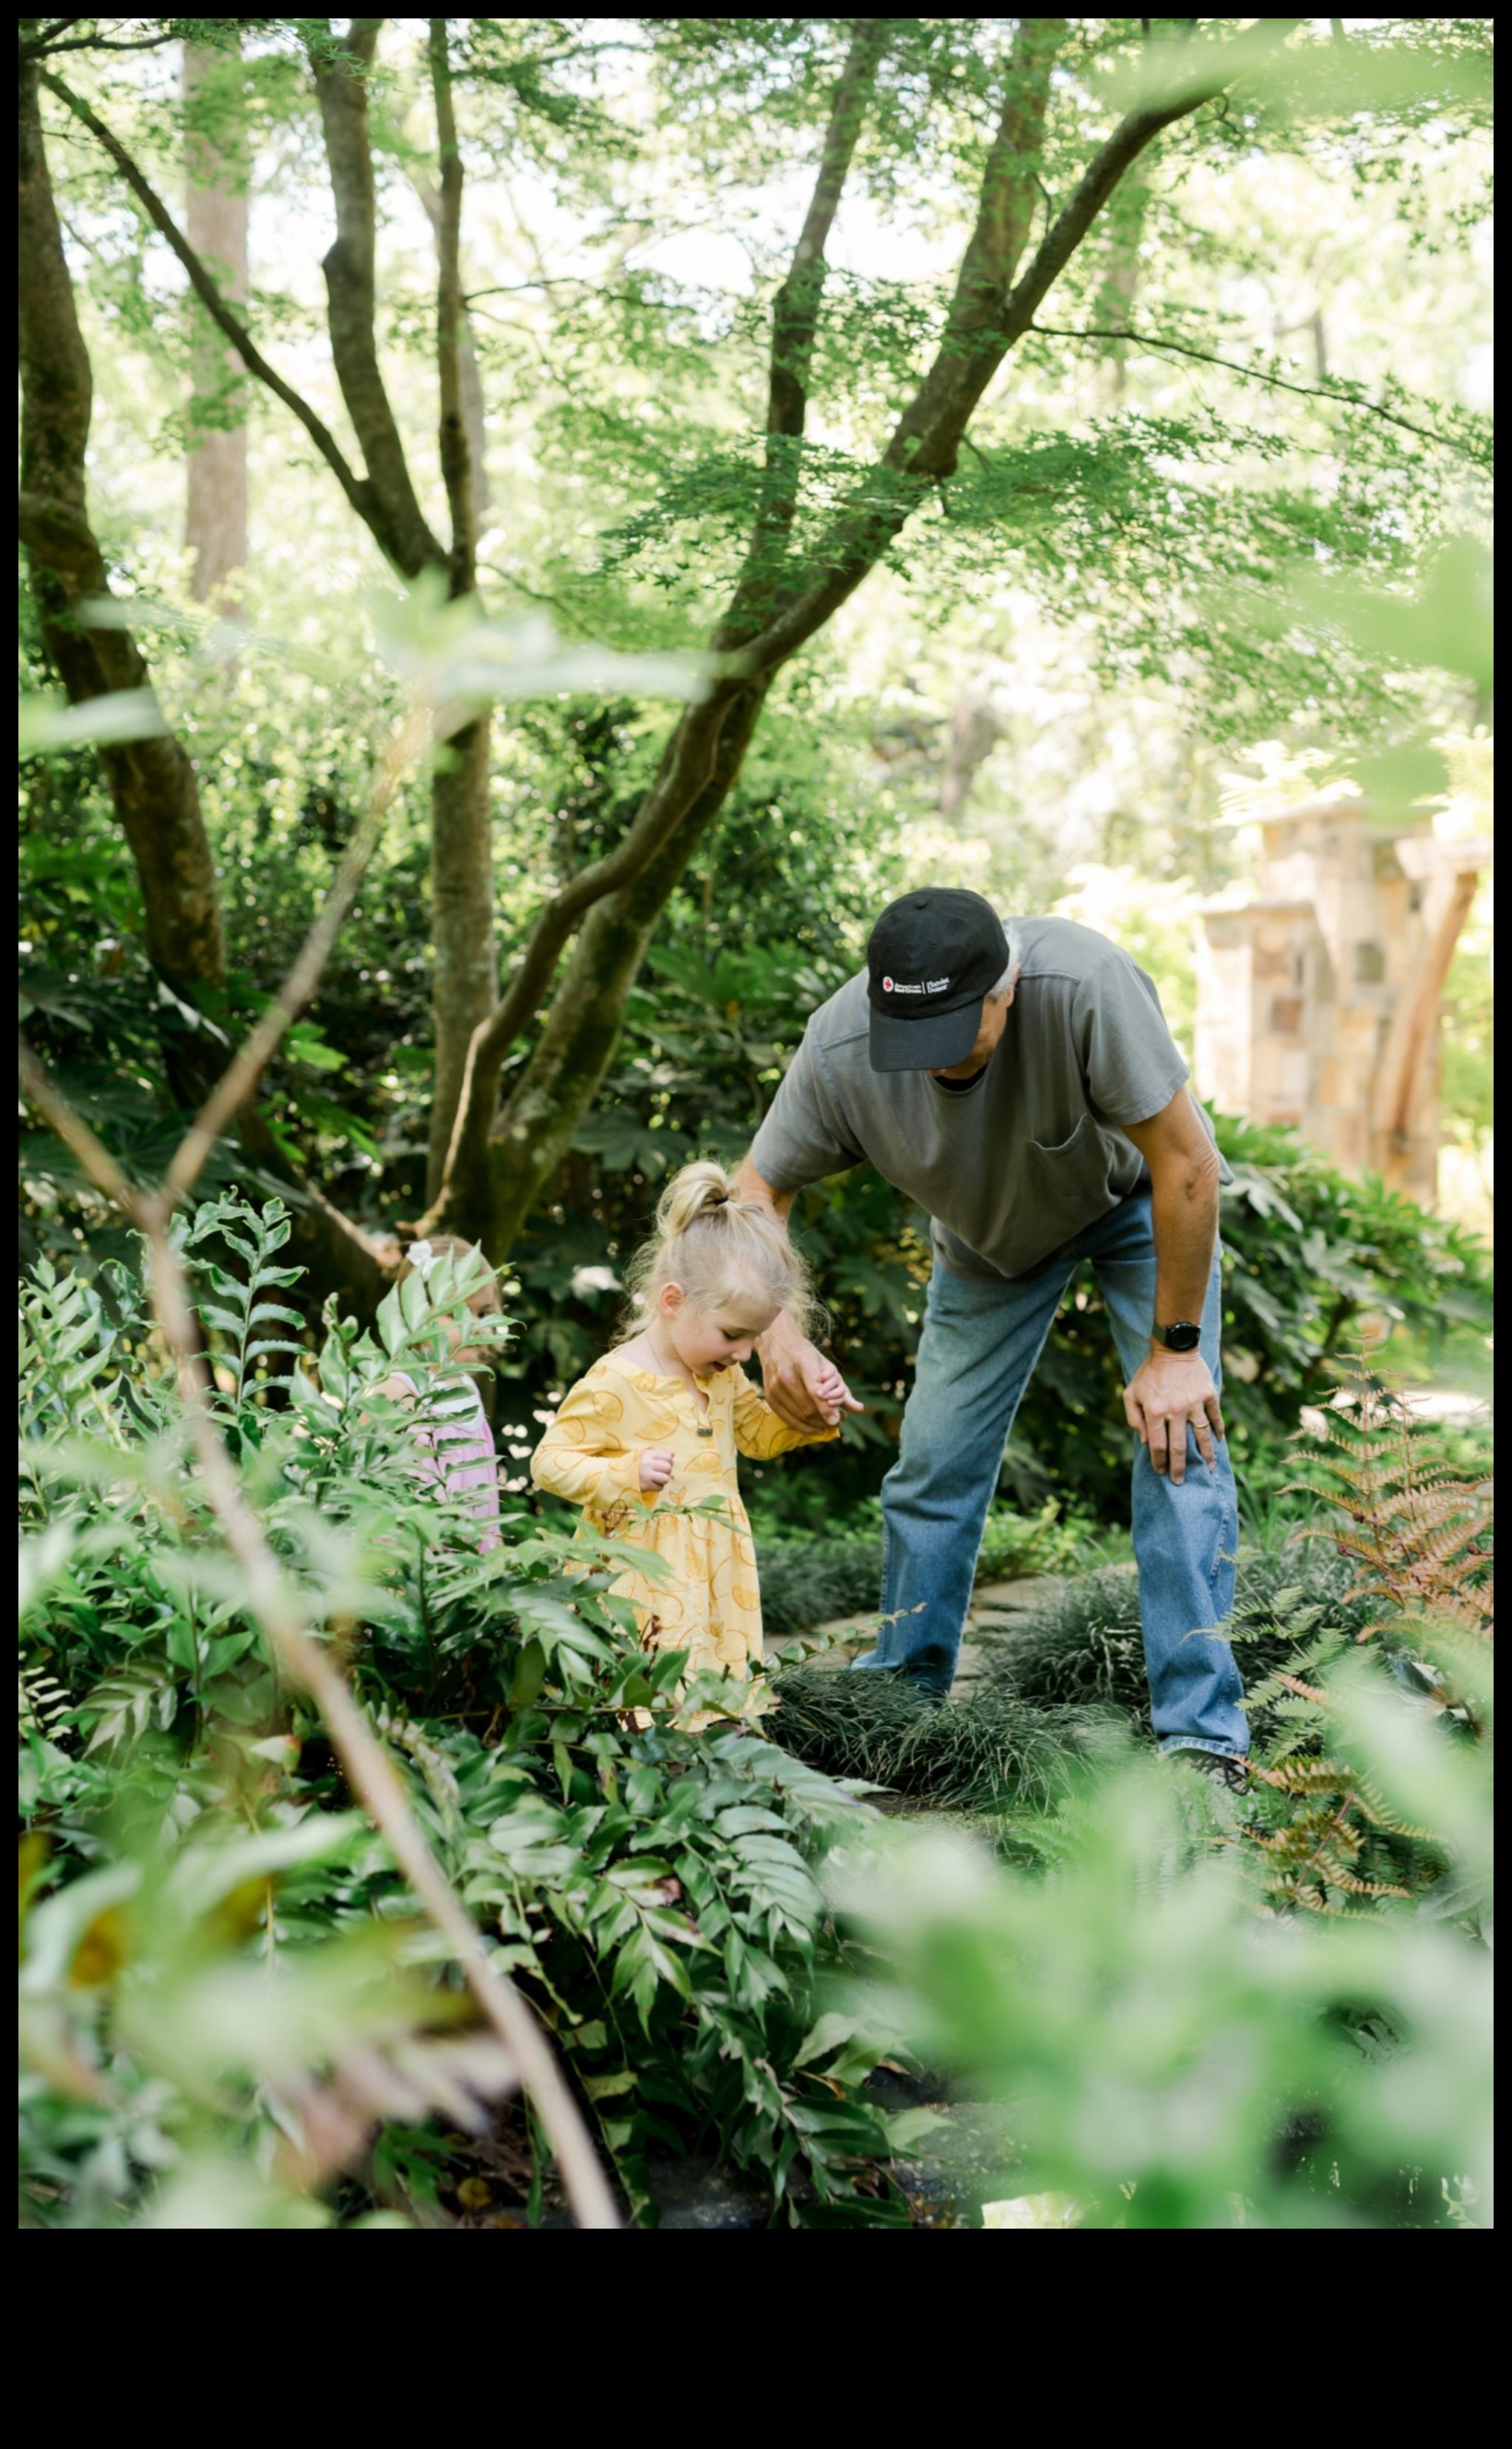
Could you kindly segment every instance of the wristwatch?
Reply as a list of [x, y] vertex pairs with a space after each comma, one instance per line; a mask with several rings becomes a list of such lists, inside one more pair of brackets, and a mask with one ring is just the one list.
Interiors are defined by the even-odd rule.
[[1196, 1349], [1200, 1340], [1200, 1325], [1190, 1321], [1177, 1321], [1164, 1326], [1157, 1325], [1152, 1331], [1152, 1340], [1173, 1353], [1186, 1353]]

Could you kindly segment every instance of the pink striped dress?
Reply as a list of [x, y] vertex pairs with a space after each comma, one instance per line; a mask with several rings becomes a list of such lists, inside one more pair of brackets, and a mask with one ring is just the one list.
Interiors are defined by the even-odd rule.
[[434, 1379], [426, 1392], [432, 1400], [456, 1398], [465, 1394], [470, 1397], [470, 1407], [436, 1417], [426, 1412], [426, 1397], [411, 1377], [399, 1372], [394, 1375], [415, 1395], [424, 1414], [411, 1430], [421, 1476], [439, 1486], [448, 1497], [463, 1504], [480, 1524], [479, 1552], [487, 1553], [500, 1546], [498, 1473], [491, 1432], [475, 1381], [464, 1374]]

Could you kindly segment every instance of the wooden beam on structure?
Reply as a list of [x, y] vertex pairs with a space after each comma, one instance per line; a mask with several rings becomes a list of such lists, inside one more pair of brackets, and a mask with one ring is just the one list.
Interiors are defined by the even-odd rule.
[[1445, 840], [1418, 835], [1400, 839], [1393, 845], [1404, 873], [1425, 886], [1423, 918], [1426, 941], [1422, 967], [1393, 1013], [1377, 1075], [1371, 1113], [1372, 1134], [1384, 1144], [1382, 1171], [1388, 1182], [1402, 1175], [1410, 1147], [1413, 1124], [1443, 993], [1455, 949], [1474, 901], [1481, 871], [1494, 863], [1494, 845], [1490, 836]]

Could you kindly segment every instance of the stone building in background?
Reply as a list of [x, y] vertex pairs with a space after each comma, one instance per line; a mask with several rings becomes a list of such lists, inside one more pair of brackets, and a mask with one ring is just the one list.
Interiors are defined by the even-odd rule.
[[1439, 839], [1429, 828], [1388, 835], [1361, 800], [1315, 800], [1260, 820], [1264, 855], [1254, 893], [1240, 905], [1221, 897], [1204, 908], [1199, 949], [1196, 1070], [1197, 1090], [1215, 1107], [1262, 1123], [1290, 1124], [1321, 1152], [1350, 1170], [1370, 1169], [1426, 1205], [1436, 1198], [1439, 1147], [1440, 1005], [1450, 960], [1492, 849], [1490, 839]]

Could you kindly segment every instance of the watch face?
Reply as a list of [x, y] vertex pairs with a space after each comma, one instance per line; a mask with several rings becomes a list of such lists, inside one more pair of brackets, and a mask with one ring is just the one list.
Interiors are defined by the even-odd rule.
[[1161, 1330], [1162, 1338], [1167, 1349], [1180, 1353], [1189, 1352], [1198, 1345], [1200, 1339], [1200, 1329], [1197, 1324], [1189, 1322], [1177, 1322]]

